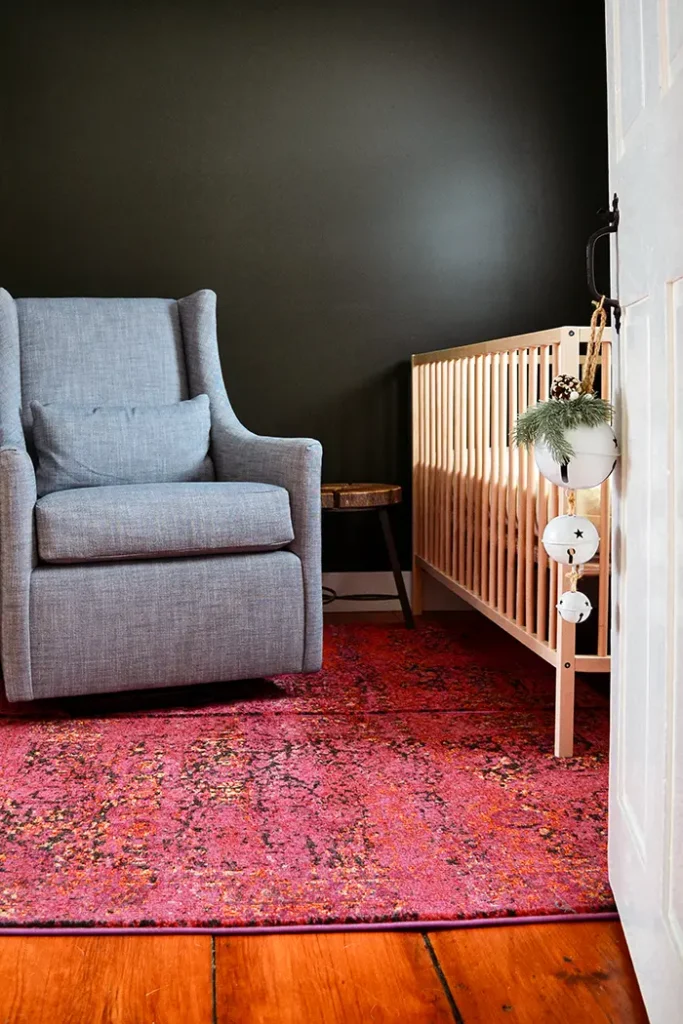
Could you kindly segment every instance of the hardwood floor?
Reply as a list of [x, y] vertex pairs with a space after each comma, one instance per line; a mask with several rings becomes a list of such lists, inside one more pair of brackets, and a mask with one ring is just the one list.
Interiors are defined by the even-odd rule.
[[0, 1024], [124, 1024], [208, 1023], [213, 1021], [213, 989], [212, 940], [210, 936], [165, 937], [143, 936], [75, 937], [0, 937]]
[[621, 1024], [646, 1024], [647, 1020], [621, 927], [618, 923], [591, 923], [580, 924], [547, 924], [499, 927], [432, 933], [429, 938], [462, 1018], [468, 1024], [511, 1022], [518, 1024], [536, 1024], [541, 1021], [566, 1022], [597, 1021]]
[[267, 1024], [297, 1024], [310, 1021], [341, 1024], [347, 1021], [403, 1021], [407, 1024], [420, 1024], [424, 1021], [451, 1022], [452, 1018], [448, 999], [422, 937], [414, 933], [350, 933], [279, 936], [249, 938], [217, 938], [216, 944], [217, 1024], [257, 1021]]
[[359, 932], [241, 937], [182, 936], [98, 937], [0, 937], [0, 1024], [356, 1024], [394, 1022], [405, 1024], [497, 1024], [648, 1024], [620, 926], [614, 922], [504, 926], [436, 932]]

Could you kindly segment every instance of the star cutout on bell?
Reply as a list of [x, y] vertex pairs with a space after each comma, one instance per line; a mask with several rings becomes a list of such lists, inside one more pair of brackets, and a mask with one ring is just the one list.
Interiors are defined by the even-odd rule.
[[574, 534], [577, 538], [583, 538], [584, 535], [582, 530], [577, 529]]

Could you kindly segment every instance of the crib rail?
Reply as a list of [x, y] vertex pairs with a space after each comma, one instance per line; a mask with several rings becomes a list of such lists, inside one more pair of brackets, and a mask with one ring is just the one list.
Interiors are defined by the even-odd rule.
[[[413, 485], [414, 603], [420, 608], [420, 571], [427, 571], [566, 674], [564, 691], [558, 680], [558, 698], [573, 702], [573, 672], [608, 670], [609, 564], [609, 481], [602, 485], [599, 528], [601, 539], [599, 554], [586, 571], [597, 578], [597, 644], [594, 654], [575, 656], [575, 627], [560, 620], [555, 607], [558, 594], [567, 589], [562, 568], [548, 558], [540, 541], [547, 520], [565, 511], [566, 494], [539, 475], [532, 453], [514, 447], [508, 439], [518, 414], [538, 400], [548, 398], [551, 380], [558, 372], [579, 376], [590, 332], [588, 328], [569, 327], [413, 356]], [[601, 396], [610, 397], [611, 339], [605, 331], [598, 380]]]

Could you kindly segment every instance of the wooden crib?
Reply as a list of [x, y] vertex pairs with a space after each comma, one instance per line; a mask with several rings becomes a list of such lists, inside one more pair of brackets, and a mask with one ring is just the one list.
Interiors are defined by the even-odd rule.
[[[425, 571], [556, 667], [555, 756], [572, 756], [573, 749], [575, 672], [609, 672], [610, 482], [601, 485], [595, 522], [600, 534], [600, 549], [584, 573], [597, 581], [597, 602], [592, 594], [598, 637], [594, 653], [576, 654], [576, 626], [562, 621], [555, 608], [558, 595], [570, 588], [565, 579], [566, 568], [549, 559], [539, 539], [549, 519], [566, 511], [566, 492], [539, 475], [533, 455], [508, 443], [518, 413], [548, 395], [552, 378], [560, 372], [579, 377], [591, 329], [583, 327], [568, 327], [412, 356], [413, 429], [413, 608], [421, 612], [423, 575]], [[605, 331], [596, 386], [602, 396], [610, 399], [611, 334]]]

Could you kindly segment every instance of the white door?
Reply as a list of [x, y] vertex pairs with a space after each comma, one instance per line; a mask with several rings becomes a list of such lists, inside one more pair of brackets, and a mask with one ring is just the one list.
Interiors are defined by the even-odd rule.
[[613, 531], [613, 693], [610, 816], [610, 876], [629, 945], [652, 1024], [683, 1022], [683, 0], [607, 0], [608, 71], [611, 189], [619, 194], [621, 217], [615, 248], [615, 290], [623, 307], [623, 327], [615, 348], [615, 398], [623, 455], [616, 485]]

